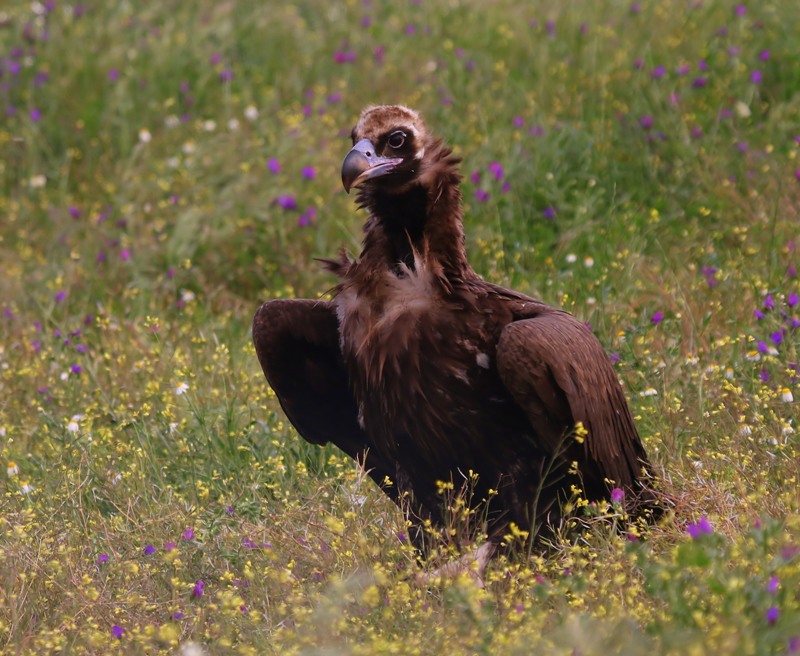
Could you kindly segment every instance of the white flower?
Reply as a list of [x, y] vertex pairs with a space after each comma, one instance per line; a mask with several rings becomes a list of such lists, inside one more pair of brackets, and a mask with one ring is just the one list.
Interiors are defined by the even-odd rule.
[[21, 485], [21, 492], [24, 494], [28, 494], [32, 492], [34, 488], [31, 484], [27, 482], [23, 482]]
[[0, 426], [0, 437], [4, 437], [7, 435], [7, 431], [5, 427], [4, 426]]
[[645, 397], [654, 396], [658, 394], [658, 391], [654, 388], [650, 387], [640, 393], [640, 396]]
[[40, 174], [33, 176], [29, 179], [29, 186], [32, 188], [39, 188], [44, 187], [47, 181], [46, 176]]
[[73, 415], [67, 425], [67, 430], [70, 432], [75, 433], [79, 431], [79, 420], [83, 418], [83, 415]]
[[188, 384], [184, 383], [186, 382], [182, 382], [176, 386], [175, 391], [175, 395], [179, 396], [183, 395], [189, 388]]
[[228, 122], [228, 128], [230, 131], [234, 131], [238, 130], [240, 125], [238, 119], [234, 118], [231, 118]]
[[589, 268], [593, 267], [594, 263], [594, 259], [591, 257], [586, 257], [583, 262], [584, 266], [588, 268]]
[[207, 132], [213, 132], [217, 126], [216, 122], [212, 119], [208, 119], [203, 122], [202, 125], [203, 130]]
[[189, 303], [195, 300], [196, 296], [194, 292], [190, 290], [184, 289], [180, 289], [181, 300], [185, 303]]
[[571, 254], [567, 254], [565, 259], [567, 263], [573, 263], [577, 261], [577, 255], [570, 253]]
[[171, 114], [166, 117], [164, 121], [165, 126], [169, 128], [174, 128], [180, 125], [180, 120], [178, 116]]
[[259, 116], [259, 112], [257, 108], [253, 105], [249, 105], [244, 111], [244, 115], [247, 120], [252, 122], [256, 120]]
[[781, 400], [788, 403], [793, 402], [793, 396], [791, 390], [788, 388], [783, 388], [781, 391]]
[[748, 425], [743, 425], [739, 427], [739, 432], [741, 436], [748, 436], [752, 434], [752, 428]]
[[138, 136], [140, 143], [149, 143], [152, 139], [152, 135], [148, 129], [143, 128], [139, 130]]
[[19, 468], [17, 464], [13, 461], [9, 461], [7, 465], [7, 474], [9, 478], [15, 477], [19, 472]]

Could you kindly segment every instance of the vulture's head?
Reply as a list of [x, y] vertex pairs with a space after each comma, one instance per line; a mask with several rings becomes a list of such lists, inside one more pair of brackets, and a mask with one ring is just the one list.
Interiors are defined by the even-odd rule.
[[411, 109], [398, 105], [370, 106], [363, 111], [352, 133], [353, 147], [344, 160], [342, 168], [342, 183], [348, 193], [353, 186], [361, 186], [363, 191], [379, 190], [391, 194], [402, 193], [419, 182], [426, 169], [426, 152], [430, 153], [441, 143], [432, 139], [418, 113]]

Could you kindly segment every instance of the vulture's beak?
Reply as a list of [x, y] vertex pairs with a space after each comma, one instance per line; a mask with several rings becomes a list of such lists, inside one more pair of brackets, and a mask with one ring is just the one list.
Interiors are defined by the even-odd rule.
[[342, 170], [342, 183], [347, 194], [352, 187], [370, 179], [388, 174], [399, 164], [403, 161], [402, 158], [388, 158], [377, 156], [373, 144], [367, 139], [362, 139], [352, 148], [343, 161]]

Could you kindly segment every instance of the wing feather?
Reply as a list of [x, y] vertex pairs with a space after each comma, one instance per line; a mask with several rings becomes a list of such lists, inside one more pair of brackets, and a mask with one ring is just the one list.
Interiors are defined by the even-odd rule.
[[[638, 490], [643, 468], [647, 460], [618, 379], [604, 350], [589, 329], [569, 314], [560, 311], [538, 312], [536, 316], [512, 322], [503, 329], [498, 345], [497, 364], [500, 377], [512, 397], [528, 416], [535, 436], [551, 454], [559, 453], [566, 459], [578, 461], [587, 493], [606, 497], [611, 480], [615, 486]], [[579, 421], [588, 432], [582, 443], [575, 439], [574, 430]]]

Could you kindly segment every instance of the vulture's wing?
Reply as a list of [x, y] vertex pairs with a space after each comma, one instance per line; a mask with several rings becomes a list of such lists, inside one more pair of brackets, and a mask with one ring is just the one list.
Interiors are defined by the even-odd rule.
[[[303, 438], [315, 444], [333, 443], [353, 458], [362, 462], [370, 476], [380, 485], [387, 476], [394, 477], [396, 470], [380, 460], [371, 448], [371, 441], [358, 423], [358, 410], [350, 389], [339, 345], [338, 321], [333, 304], [325, 301], [280, 299], [266, 302], [256, 312], [253, 323], [253, 337], [258, 358], [267, 379], [288, 418]], [[390, 497], [395, 498], [395, 489], [384, 489]]]
[[[587, 494], [606, 496], [611, 486], [608, 481], [623, 488], [638, 490], [643, 466], [647, 461], [620, 385], [606, 353], [589, 329], [572, 316], [562, 312], [549, 312], [510, 323], [502, 331], [497, 350], [497, 365], [500, 378], [518, 405], [526, 412], [536, 439], [552, 454], [561, 454], [566, 461], [578, 461]], [[575, 438], [573, 429], [580, 421], [588, 433], [582, 441]]]

